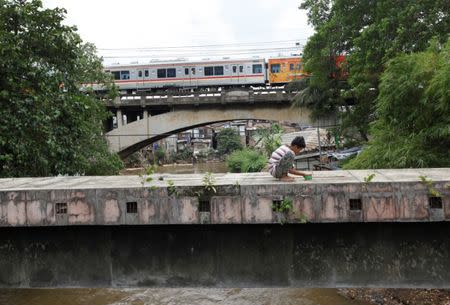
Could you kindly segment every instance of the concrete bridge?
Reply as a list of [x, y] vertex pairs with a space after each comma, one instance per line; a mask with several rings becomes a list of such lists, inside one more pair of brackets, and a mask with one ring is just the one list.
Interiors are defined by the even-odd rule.
[[[287, 286], [304, 287], [450, 287], [450, 169], [424, 169], [315, 172], [312, 181], [297, 180], [293, 183], [282, 183], [264, 173], [248, 174], [219, 174], [206, 178], [201, 175], [180, 175], [155, 174], [152, 182], [142, 185], [142, 178], [135, 176], [97, 177], [60, 177], [0, 179], [0, 287], [122, 287], [171, 287], [178, 286], [245, 287]], [[367, 182], [367, 176], [376, 174], [371, 182]], [[289, 207], [282, 212], [283, 204]], [[215, 192], [208, 186], [215, 186]]]
[[[160, 139], [185, 130], [214, 123], [237, 120], [258, 119], [283, 122], [302, 123], [306, 125], [314, 125], [309, 117], [310, 111], [306, 109], [291, 108], [290, 102], [295, 93], [287, 93], [281, 89], [265, 90], [256, 90], [233, 89], [235, 90], [197, 93], [179, 93], [175, 95], [157, 95], [153, 94], [125, 95], [107, 104], [110, 109], [116, 112], [117, 122], [117, 128], [106, 133], [110, 149], [124, 157]], [[317, 123], [321, 126], [336, 125], [333, 118], [327, 118]], [[128, 123], [124, 125], [123, 118], [124, 113], [127, 117]], [[143, 119], [136, 120], [138, 116]]]

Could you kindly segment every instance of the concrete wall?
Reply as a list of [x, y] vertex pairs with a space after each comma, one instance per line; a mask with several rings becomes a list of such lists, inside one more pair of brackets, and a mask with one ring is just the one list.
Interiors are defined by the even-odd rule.
[[272, 225], [119, 226], [88, 226], [23, 228], [2, 228], [0, 236], [0, 287], [220, 287], [417, 287], [450, 288], [450, 222], [445, 222], [431, 223], [363, 223]]
[[[414, 170], [390, 170], [314, 172], [313, 181], [305, 181], [301, 178], [293, 183], [282, 183], [265, 173], [245, 174], [218, 174], [214, 176], [216, 193], [205, 193], [201, 175], [154, 175], [152, 182], [142, 186], [142, 178], [135, 176], [97, 177], [63, 177], [0, 179], [0, 227], [18, 226], [99, 225], [197, 224], [203, 223], [218, 224], [258, 224], [311, 222], [315, 223], [334, 222], [422, 222], [450, 220], [450, 169], [418, 169]], [[294, 207], [287, 213], [274, 212], [272, 206], [282, 199], [290, 199]], [[430, 186], [420, 181], [419, 176], [426, 176], [440, 196], [430, 199]], [[172, 180], [177, 194], [171, 194], [167, 183]], [[364, 183], [364, 178], [373, 173], [375, 177], [371, 183]]]
[[[154, 181], [143, 186], [138, 176], [109, 177], [60, 177], [0, 179], [0, 287], [170, 287], [183, 286], [238, 287], [291, 286], [300, 287], [435, 287], [450, 288], [450, 173], [449, 169], [410, 169], [395, 170], [314, 172], [312, 181], [297, 180], [293, 183], [282, 183], [265, 173], [247, 174], [218, 174], [213, 177], [217, 193], [205, 195], [202, 175], [153, 175]], [[293, 199], [293, 209], [287, 214], [272, 212], [273, 203], [284, 198]], [[178, 196], [169, 195], [168, 180], [173, 180]], [[371, 174], [376, 174], [371, 183], [364, 183], [364, 178]], [[421, 182], [419, 176], [425, 176], [429, 183]], [[430, 199], [430, 190], [439, 195]]]

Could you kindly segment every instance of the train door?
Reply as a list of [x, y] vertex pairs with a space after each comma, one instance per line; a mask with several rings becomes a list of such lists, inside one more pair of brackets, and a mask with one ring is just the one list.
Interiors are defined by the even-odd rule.
[[136, 89], [138, 90], [143, 89], [145, 88], [144, 77], [144, 70], [137, 70], [137, 76]]
[[198, 77], [200, 77], [196, 74], [198, 74], [197, 67], [193, 66], [190, 66], [189, 69], [189, 76], [190, 86], [193, 87], [197, 87], [198, 85]]
[[243, 65], [233, 65], [231, 66], [232, 80], [233, 80], [232, 83], [235, 84], [239, 84], [240, 82], [241, 75], [243, 74]]

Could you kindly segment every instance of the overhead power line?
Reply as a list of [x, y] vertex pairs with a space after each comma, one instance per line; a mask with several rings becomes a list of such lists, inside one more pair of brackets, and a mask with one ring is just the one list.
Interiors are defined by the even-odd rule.
[[208, 53], [186, 53], [168, 54], [164, 55], [160, 54], [147, 55], [143, 54], [139, 55], [130, 55], [108, 56], [103, 56], [103, 58], [107, 59], [130, 58], [150, 58], [173, 57], [187, 57], [192, 56], [199, 57], [218, 56], [245, 55], [269, 53], [290, 52], [295, 52], [300, 50], [294, 48], [281, 48], [276, 50], [266, 51], [262, 51], [230, 52]]
[[98, 48], [99, 51], [125, 51], [150, 50], [154, 51], [159, 50], [182, 49], [190, 48], [211, 48], [233, 46], [251, 46], [269, 44], [292, 43], [303, 41], [306, 39], [292, 39], [290, 40], [281, 40], [275, 41], [255, 42], [238, 43], [218, 44], [214, 44], [196, 45], [174, 46], [165, 46], [143, 47], [119, 48]]

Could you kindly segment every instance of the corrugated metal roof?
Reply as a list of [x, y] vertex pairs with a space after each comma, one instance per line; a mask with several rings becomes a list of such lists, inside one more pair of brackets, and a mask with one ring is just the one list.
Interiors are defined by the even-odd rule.
[[[306, 143], [306, 147], [305, 151], [317, 149], [319, 145], [317, 132], [317, 128], [309, 128], [304, 130], [296, 132], [288, 133], [282, 135], [281, 140], [282, 144], [290, 145], [293, 139], [298, 136], [303, 136]], [[320, 140], [321, 146], [329, 146], [334, 145], [334, 140], [331, 136], [330, 142], [327, 137], [327, 129], [319, 129]]]

